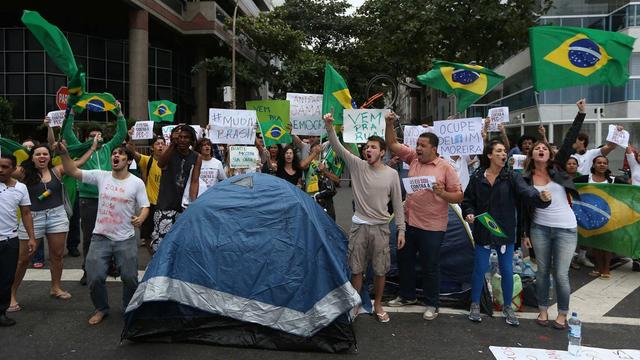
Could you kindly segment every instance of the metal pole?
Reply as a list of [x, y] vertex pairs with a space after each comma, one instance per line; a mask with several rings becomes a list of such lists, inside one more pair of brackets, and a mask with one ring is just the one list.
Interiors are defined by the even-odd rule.
[[232, 90], [232, 109], [236, 109], [236, 22], [238, 6], [238, 0], [236, 0], [235, 5], [233, 16], [232, 31], [232, 37], [233, 35], [232, 44], [232, 86], [231, 84]]

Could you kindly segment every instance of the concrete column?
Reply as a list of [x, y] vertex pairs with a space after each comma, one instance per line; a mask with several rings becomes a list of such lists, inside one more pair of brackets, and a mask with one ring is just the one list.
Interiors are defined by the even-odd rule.
[[125, 115], [136, 120], [143, 120], [148, 119], [147, 103], [148, 99], [148, 59], [149, 37], [149, 23], [148, 12], [140, 9], [131, 9], [129, 13], [129, 114]]
[[[192, 78], [194, 83], [196, 110], [191, 124], [197, 124], [206, 125], [208, 122], [207, 90], [207, 73], [206, 69], [200, 69]], [[204, 50], [199, 50], [197, 56], [197, 63], [202, 62], [205, 58]]]

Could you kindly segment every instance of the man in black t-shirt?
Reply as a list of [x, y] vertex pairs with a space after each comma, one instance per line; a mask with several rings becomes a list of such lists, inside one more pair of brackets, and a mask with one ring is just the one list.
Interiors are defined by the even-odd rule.
[[151, 237], [152, 241], [151, 245], [154, 252], [157, 251], [158, 246], [177, 218], [182, 211], [181, 201], [186, 183], [199, 155], [189, 148], [194, 146], [196, 138], [195, 132], [191, 126], [187, 125], [180, 125], [173, 129], [170, 139], [170, 144], [163, 152], [158, 161], [158, 165], [162, 170], [158, 198], [156, 208], [153, 219], [154, 225], [153, 231]]

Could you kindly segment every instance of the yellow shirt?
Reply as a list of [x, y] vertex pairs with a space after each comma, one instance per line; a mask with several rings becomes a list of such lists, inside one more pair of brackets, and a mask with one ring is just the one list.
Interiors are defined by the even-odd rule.
[[146, 190], [149, 201], [152, 205], [156, 205], [158, 198], [160, 182], [162, 171], [157, 164], [157, 160], [153, 160], [151, 167], [149, 171], [150, 174], [146, 174], [149, 160], [150, 162], [151, 156], [145, 155], [141, 155], [138, 166], [140, 171], [146, 179]]

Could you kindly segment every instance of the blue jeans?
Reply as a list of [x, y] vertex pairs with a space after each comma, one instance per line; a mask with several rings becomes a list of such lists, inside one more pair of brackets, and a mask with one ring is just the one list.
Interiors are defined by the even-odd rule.
[[[484, 284], [485, 274], [488, 270], [491, 250], [477, 244], [475, 248], [474, 267], [472, 278], [472, 292], [471, 299], [473, 303], [479, 303]], [[513, 289], [513, 262], [514, 244], [508, 244], [503, 255], [500, 251], [500, 246], [497, 247], [498, 260], [501, 277], [501, 284], [503, 295], [503, 299], [505, 306], [512, 303]]]
[[536, 275], [536, 292], [539, 309], [546, 310], [549, 305], [549, 294], [550, 274], [551, 268], [553, 265], [558, 308], [558, 312], [562, 314], [567, 314], [569, 310], [570, 289], [569, 274], [570, 265], [577, 243], [577, 228], [569, 229], [551, 227], [540, 225], [533, 223], [531, 226], [530, 235], [532, 244], [535, 251], [538, 268]]
[[397, 252], [398, 266], [400, 273], [400, 289], [399, 294], [402, 298], [410, 300], [416, 299], [416, 255], [419, 251], [419, 257], [422, 270], [423, 290], [426, 305], [438, 308], [439, 304], [440, 276], [440, 248], [445, 233], [441, 231], [429, 231], [406, 225], [406, 236], [405, 234], [406, 241], [404, 247]]
[[124, 311], [129, 303], [138, 285], [138, 258], [137, 260], [138, 248], [135, 236], [123, 241], [113, 241], [102, 235], [94, 234], [91, 239], [91, 242], [87, 256], [85, 268], [92, 301], [96, 310], [105, 313], [109, 312], [108, 296], [105, 284], [112, 255], [115, 259], [115, 263], [120, 273], [121, 279], [123, 283], [123, 294], [122, 299]]

